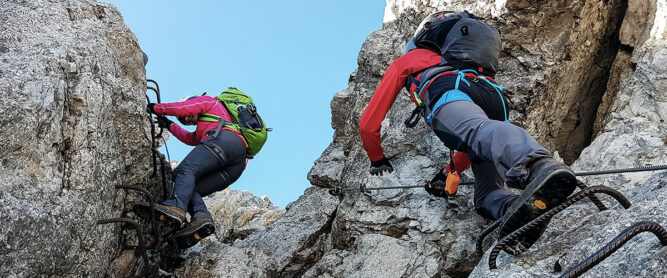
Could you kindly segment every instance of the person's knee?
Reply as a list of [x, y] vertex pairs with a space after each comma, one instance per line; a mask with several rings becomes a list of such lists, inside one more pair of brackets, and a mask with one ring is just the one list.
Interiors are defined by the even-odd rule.
[[182, 167], [178, 166], [173, 172], [173, 178], [175, 179], [178, 177], [193, 176], [194, 178], [195, 174], [195, 171], [189, 167]]
[[203, 197], [225, 189], [231, 185], [232, 181], [230, 176], [226, 170], [211, 173], [197, 181], [197, 183], [195, 187], [195, 191]]

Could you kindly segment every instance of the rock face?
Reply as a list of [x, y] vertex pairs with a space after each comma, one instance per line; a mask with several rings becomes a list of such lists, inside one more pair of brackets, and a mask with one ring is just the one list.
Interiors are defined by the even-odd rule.
[[[384, 28], [371, 34], [363, 45], [358, 58], [359, 67], [349, 77], [349, 87], [335, 95], [332, 101], [332, 125], [335, 130], [333, 141], [316, 162], [308, 177], [313, 185], [280, 220], [267, 228], [233, 244], [204, 248], [199, 259], [190, 261], [189, 269], [197, 269], [205, 261], [205, 275], [215, 276], [394, 277], [529, 277], [539, 275], [559, 275], [595, 251], [632, 222], [649, 219], [666, 226], [664, 196], [665, 172], [603, 176], [584, 179], [591, 185], [606, 185], [621, 190], [634, 205], [625, 211], [608, 198], [602, 198], [612, 209], [597, 213], [589, 201], [583, 201], [555, 217], [547, 233], [526, 255], [515, 258], [504, 254], [499, 260], [500, 270], [488, 270], [488, 253], [482, 259], [474, 253], [477, 233], [488, 223], [474, 212], [472, 201], [473, 189], [464, 185], [451, 203], [430, 196], [420, 189], [376, 191], [369, 193], [349, 193], [337, 200], [323, 194], [323, 189], [338, 187], [417, 185], [429, 178], [449, 160], [444, 147], [424, 124], [409, 130], [402, 125], [413, 107], [406, 93], [401, 93], [383, 123], [382, 138], [386, 156], [391, 158], [395, 173], [382, 177], [369, 177], [368, 162], [359, 137], [359, 118], [387, 67], [397, 57], [423, 17], [437, 10], [466, 10], [485, 18], [500, 29], [503, 37], [500, 71], [496, 79], [509, 89], [514, 108], [512, 122], [524, 127], [548, 148], [557, 152], [578, 171], [661, 164], [666, 161], [664, 116], [667, 112], [664, 89], [665, 32], [664, 1], [593, 0], [589, 1], [460, 1], [387, 0]], [[665, 251], [653, 236], [642, 235], [589, 273], [593, 278], [617, 275], [659, 277], [665, 275]], [[299, 230], [297, 238], [318, 238], [298, 243], [267, 240], [274, 237], [281, 239], [304, 221], [312, 221], [315, 215], [329, 216], [308, 224], [309, 230]], [[316, 197], [329, 200], [331, 209], [294, 212], [293, 208], [307, 206], [306, 200]]]
[[237, 240], [231, 244], [226, 244], [215, 241], [204, 246], [201, 250], [190, 255], [186, 264], [177, 274], [192, 277], [270, 277], [280, 276], [293, 277], [298, 276], [306, 270], [321, 257], [325, 246], [330, 244], [328, 238], [338, 202], [333, 196], [329, 195], [325, 189], [312, 187], [308, 189], [303, 196], [289, 205], [283, 217], [264, 229], [258, 230], [243, 240]]
[[237, 239], [243, 239], [257, 230], [261, 230], [272, 224], [284, 214], [285, 210], [273, 205], [269, 199], [265, 196], [260, 198], [247, 191], [240, 191], [228, 189], [214, 194], [205, 198], [207, 206], [217, 224], [216, 235], [217, 240], [227, 243], [235, 241]]
[[[499, 258], [499, 270], [489, 272], [485, 256], [470, 277], [507, 277], [511, 274], [517, 277], [562, 274], [559, 269], [567, 270], [598, 250], [628, 226], [642, 220], [650, 220], [667, 227], [667, 211], [665, 200], [667, 193], [667, 174], [663, 171], [654, 173], [630, 174], [591, 177], [583, 179], [588, 185], [604, 185], [619, 190], [632, 202], [632, 207], [625, 210], [609, 197], [602, 200], [612, 209], [599, 213], [590, 203], [584, 202], [565, 211], [555, 218], [548, 231], [528, 253], [518, 258], [504, 257]], [[636, 64], [636, 69], [630, 72], [620, 86], [620, 90], [610, 110], [609, 118], [597, 137], [583, 152], [573, 166], [574, 170], [593, 169], [611, 169], [663, 164], [667, 161], [666, 138], [667, 124], [663, 121], [667, 115], [667, 74], [667, 37], [663, 7], [655, 13], [662, 16], [656, 18], [648, 38], [633, 51], [632, 62]], [[588, 272], [589, 277], [663, 277], [667, 275], [667, 248], [661, 246], [657, 238], [649, 233], [644, 233], [629, 242], [612, 256]], [[630, 0], [632, 12], [656, 5], [633, 6]], [[635, 29], [634, 35], [645, 33], [640, 29]], [[643, 14], [642, 18], [655, 18], [651, 15]]]
[[[437, 10], [467, 10], [485, 18], [500, 29], [504, 38], [498, 82], [511, 90], [513, 122], [526, 128], [545, 146], [560, 153], [578, 171], [661, 164], [667, 162], [667, 73], [667, 3], [663, 0], [528, 1], [524, 0], [452, 1], [388, 0], [383, 28], [371, 34], [360, 50], [357, 69], [349, 76], [349, 88], [335, 94], [332, 103], [333, 140], [307, 176], [313, 185], [283, 211], [273, 206], [267, 199], [236, 191], [223, 191], [206, 200], [219, 225], [217, 234], [188, 251], [185, 265], [175, 272], [185, 277], [526, 277], [562, 274], [599, 248], [627, 226], [639, 220], [651, 220], [667, 227], [665, 172], [602, 176], [583, 179], [589, 185], [606, 185], [621, 191], [634, 205], [625, 211], [609, 198], [601, 198], [611, 209], [599, 213], [586, 199], [555, 217], [544, 236], [525, 255], [514, 257], [501, 253], [496, 271], [488, 269], [488, 252], [482, 257], [474, 253], [477, 234], [488, 222], [474, 212], [472, 187], [462, 186], [456, 199], [448, 201], [432, 197], [420, 189], [351, 192], [339, 197], [327, 193], [333, 187], [420, 185], [448, 162], [446, 149], [424, 123], [411, 130], [403, 125], [413, 106], [403, 91], [383, 123], [382, 143], [396, 170], [385, 177], [369, 177], [368, 162], [359, 137], [359, 119], [388, 65], [401, 54], [405, 43], [423, 17]], [[97, 227], [94, 220], [119, 216], [132, 197], [114, 189], [112, 185], [147, 183], [150, 170], [150, 130], [144, 108], [145, 73], [138, 44], [114, 7], [87, 0], [62, 1], [1, 1], [0, 6], [0, 86], [3, 92], [0, 103], [5, 116], [0, 120], [0, 221], [0, 272], [11, 277], [117, 275], [133, 261], [131, 252], [119, 252], [119, 227]], [[642, 234], [587, 274], [592, 277], [624, 276], [667, 277], [667, 251], [652, 235]]]
[[145, 72], [142, 61], [142, 54], [135, 37], [123, 23], [120, 13], [111, 5], [83, 0], [57, 1], [19, 1], [8, 0], [0, 2], [0, 108], [3, 114], [0, 119], [0, 257], [0, 273], [5, 277], [84, 277], [103, 276], [118, 247], [118, 226], [95, 226], [95, 220], [120, 216], [126, 194], [115, 189], [113, 185], [146, 183], [150, 164], [150, 143], [148, 119], [144, 109]]

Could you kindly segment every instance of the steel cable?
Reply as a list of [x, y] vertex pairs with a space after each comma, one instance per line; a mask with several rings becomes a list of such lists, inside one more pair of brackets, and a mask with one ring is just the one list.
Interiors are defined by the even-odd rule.
[[[667, 165], [656, 165], [652, 166], [645, 166], [629, 168], [605, 170], [597, 171], [575, 172], [574, 176], [586, 176], [610, 174], [653, 171], [667, 170]], [[330, 194], [336, 196], [342, 196], [345, 192], [349, 192], [379, 190], [399, 189], [416, 188], [424, 187], [420, 185], [406, 186], [375, 187], [366, 187], [363, 185], [358, 188], [343, 188], [335, 187], [329, 191]], [[607, 209], [601, 201], [594, 196], [590, 196], [591, 200], [601, 211]], [[460, 185], [474, 185], [474, 180], [460, 183]], [[582, 189], [586, 187], [583, 183], [579, 183], [577, 186]]]
[[652, 171], [665, 170], [667, 169], [667, 165], [655, 165], [653, 166], [645, 166], [629, 168], [594, 171], [580, 172], [575, 172], [576, 177], [577, 176], [587, 176], [596, 175], [613, 174], [620, 173], [637, 172]]

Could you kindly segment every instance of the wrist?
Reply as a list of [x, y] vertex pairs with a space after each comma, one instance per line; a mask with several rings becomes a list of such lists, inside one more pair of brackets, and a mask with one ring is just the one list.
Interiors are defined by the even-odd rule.
[[386, 158], [386, 157], [383, 156], [382, 159], [381, 159], [377, 161], [371, 161], [371, 166], [374, 167], [378, 167], [384, 165], [386, 165], [388, 161]]

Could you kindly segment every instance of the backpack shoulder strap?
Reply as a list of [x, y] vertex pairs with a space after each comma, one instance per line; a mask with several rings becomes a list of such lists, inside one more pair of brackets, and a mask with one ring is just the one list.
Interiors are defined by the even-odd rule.
[[198, 121], [211, 122], [219, 122], [223, 121], [223, 118], [219, 116], [207, 113], [203, 113], [199, 115]]

